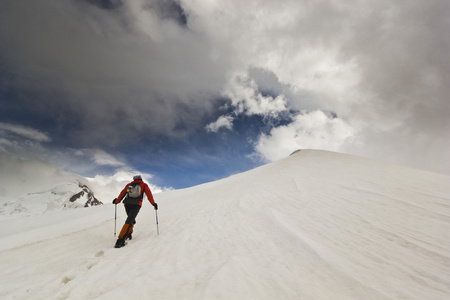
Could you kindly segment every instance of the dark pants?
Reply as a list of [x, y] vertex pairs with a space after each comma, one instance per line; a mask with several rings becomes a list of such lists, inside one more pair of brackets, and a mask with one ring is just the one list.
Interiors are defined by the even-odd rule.
[[126, 239], [133, 231], [133, 227], [136, 222], [135, 220], [138, 214], [141, 207], [138, 205], [129, 204], [125, 204], [125, 208], [127, 215], [128, 216], [124, 225], [119, 235], [119, 239]]

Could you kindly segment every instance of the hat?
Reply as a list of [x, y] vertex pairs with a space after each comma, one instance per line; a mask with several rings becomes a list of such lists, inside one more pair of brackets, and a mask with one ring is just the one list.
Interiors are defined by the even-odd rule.
[[133, 180], [142, 180], [142, 179], [141, 175], [137, 175], [133, 177]]

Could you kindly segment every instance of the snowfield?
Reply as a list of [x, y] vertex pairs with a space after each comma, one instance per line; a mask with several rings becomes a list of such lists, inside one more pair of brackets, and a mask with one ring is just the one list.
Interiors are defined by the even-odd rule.
[[[121, 190], [111, 191], [111, 199], [98, 198], [106, 205], [68, 210], [55, 210], [33, 215], [1, 215], [0, 220], [0, 299], [342, 299], [450, 299], [450, 177], [352, 156], [323, 151], [302, 150], [282, 160], [218, 181], [186, 189], [156, 194], [160, 235], [156, 231], [155, 212], [147, 200], [138, 216], [133, 238], [125, 248], [114, 249], [114, 207], [110, 202]], [[118, 205], [117, 233], [127, 217], [122, 205]]]

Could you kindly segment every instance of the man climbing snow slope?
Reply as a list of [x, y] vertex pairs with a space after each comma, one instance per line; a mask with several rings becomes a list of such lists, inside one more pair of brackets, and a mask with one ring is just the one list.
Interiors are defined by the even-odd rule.
[[125, 246], [125, 239], [132, 239], [132, 233], [136, 218], [142, 205], [143, 197], [144, 193], [149, 201], [154, 207], [155, 210], [158, 210], [158, 206], [155, 202], [152, 194], [150, 189], [146, 183], [142, 179], [141, 175], [137, 175], [133, 177], [133, 181], [127, 184], [124, 189], [120, 193], [118, 198], [114, 199], [112, 203], [117, 204], [121, 202], [124, 197], [125, 197], [124, 201], [123, 201], [127, 215], [127, 218], [119, 234], [118, 239], [115, 245], [115, 248], [119, 248]]

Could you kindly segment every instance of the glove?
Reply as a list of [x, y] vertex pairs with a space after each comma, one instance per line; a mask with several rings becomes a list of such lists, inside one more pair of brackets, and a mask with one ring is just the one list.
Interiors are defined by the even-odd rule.
[[112, 202], [112, 204], [118, 204], [116, 202], [117, 198], [115, 198]]
[[151, 204], [153, 205], [155, 210], [158, 210], [158, 206], [156, 202], [155, 204]]

